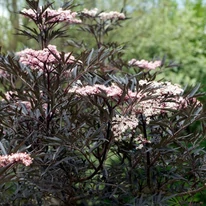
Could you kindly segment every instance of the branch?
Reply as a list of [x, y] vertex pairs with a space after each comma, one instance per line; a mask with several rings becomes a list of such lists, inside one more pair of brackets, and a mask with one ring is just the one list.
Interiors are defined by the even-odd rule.
[[206, 184], [205, 182], [204, 186], [201, 187], [195, 190], [190, 190], [186, 192], [178, 193], [177, 197], [178, 196], [192, 195], [195, 194], [203, 190], [204, 189], [206, 189]]

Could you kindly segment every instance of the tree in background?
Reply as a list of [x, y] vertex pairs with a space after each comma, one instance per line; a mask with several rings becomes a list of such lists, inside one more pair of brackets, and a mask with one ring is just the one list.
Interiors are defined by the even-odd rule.
[[186, 1], [186, 3], [180, 6], [174, 1], [156, 1], [152, 4], [140, 3], [135, 7], [132, 7], [131, 13], [132, 20], [127, 22], [127, 30], [124, 32], [119, 32], [120, 38], [123, 39], [125, 35], [128, 39], [128, 43], [131, 53], [126, 56], [136, 55], [139, 57], [150, 59], [157, 57], [161, 58], [165, 55], [168, 60], [172, 60], [178, 64], [177, 68], [166, 72], [166, 79], [183, 84], [189, 83], [194, 85], [198, 82], [202, 82], [204, 84], [206, 76], [204, 65], [206, 64], [205, 43], [205, 31], [206, 19], [205, 21], [206, 8], [203, 1]]
[[20, 21], [19, 16], [15, 15], [19, 12], [20, 7], [24, 1], [9, 0], [7, 1], [0, 1], [2, 14], [1, 19], [5, 21], [1, 21], [2, 27], [4, 30], [2, 34], [4, 40], [2, 41], [1, 42], [1, 46], [3, 50], [4, 51], [9, 48], [10, 48], [10, 51], [16, 51], [18, 46], [19, 41], [21, 41], [21, 38], [17, 37], [15, 38], [15, 42], [13, 39], [15, 31], [15, 29], [18, 29], [20, 25]]

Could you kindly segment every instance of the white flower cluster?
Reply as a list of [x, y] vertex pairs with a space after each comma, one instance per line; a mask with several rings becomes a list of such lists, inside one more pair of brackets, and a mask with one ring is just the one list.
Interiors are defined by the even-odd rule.
[[143, 59], [141, 60], [131, 59], [128, 63], [130, 66], [134, 66], [145, 69], [149, 70], [153, 70], [161, 66], [161, 61], [147, 61]]
[[89, 10], [85, 8], [84, 9], [81, 13], [88, 16], [93, 17], [95, 17], [96, 16], [98, 12], [98, 8], [96, 8]]
[[[132, 115], [129, 117], [121, 116], [117, 115], [113, 118], [112, 123], [113, 125], [112, 130], [114, 135], [117, 141], [118, 139], [122, 134], [123, 133], [127, 130], [129, 130], [127, 129], [131, 130], [135, 129], [138, 126], [139, 122], [137, 118], [133, 115], [132, 117]], [[131, 137], [131, 133], [128, 137], [130, 138]]]
[[103, 12], [99, 14], [99, 16], [101, 20], [106, 20], [104, 21], [108, 20], [117, 19], [119, 20], [120, 19], [121, 20], [126, 18], [124, 13], [120, 13], [115, 11], [112, 11], [108, 12]]
[[139, 83], [140, 86], [149, 85], [152, 87], [153, 91], [153, 95], [174, 95], [174, 96], [183, 94], [184, 90], [182, 89], [180, 85], [176, 84], [172, 84], [172, 83], [167, 81], [165, 82], [149, 81], [149, 82], [146, 80], [140, 80]]
[[[138, 119], [133, 115], [133, 116], [128, 117], [117, 115], [113, 118], [112, 123], [112, 131], [114, 135], [116, 141], [119, 141], [123, 139], [125, 140], [132, 137], [132, 136], [131, 132], [135, 130], [139, 123]], [[126, 135], [126, 131], [130, 131], [130, 133]]]
[[143, 114], [146, 118], [146, 123], [149, 123], [150, 119], [151, 116], [158, 115], [161, 113], [166, 113], [166, 110], [169, 109], [178, 110], [178, 109], [187, 107], [187, 100], [182, 97], [181, 95], [182, 95], [184, 91], [179, 85], [175, 84], [174, 85], [169, 82], [159, 82], [155, 81], [149, 82], [146, 80], [139, 80], [139, 85], [143, 87], [145, 86], [149, 86], [151, 87], [151, 91], [147, 90], [148, 91], [143, 92], [143, 96], [137, 102], [137, 103], [133, 109], [133, 112], [137, 114], [138, 113]]
[[81, 13], [88, 16], [92, 17], [96, 17], [96, 16], [100, 18], [100, 19], [105, 21], [110, 20], [116, 19], [117, 20], [121, 20], [126, 18], [124, 13], [122, 13], [115, 11], [106, 12], [102, 12], [97, 16], [98, 13], [98, 9], [96, 8], [89, 10], [85, 8]]
[[[119, 142], [123, 140], [126, 141], [130, 141], [130, 140], [135, 133], [136, 131], [136, 129], [139, 124], [139, 120], [133, 115], [132, 115], [128, 117], [124, 116], [116, 115], [117, 116], [113, 117], [112, 124], [112, 131], [114, 135], [115, 139], [115, 141]], [[137, 150], [138, 149], [142, 149], [145, 143], [149, 143], [151, 142], [144, 139], [142, 134], [138, 134], [134, 139], [134, 144]]]
[[137, 136], [135, 140], [136, 140], [136, 149], [142, 149], [143, 148], [145, 143], [152, 143], [149, 141], [147, 141], [144, 139], [142, 134], [141, 134]]

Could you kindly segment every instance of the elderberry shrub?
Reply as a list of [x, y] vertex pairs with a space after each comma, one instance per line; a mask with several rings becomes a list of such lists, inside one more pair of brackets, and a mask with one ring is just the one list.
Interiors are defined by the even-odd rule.
[[[158, 81], [158, 73], [171, 66], [161, 60], [150, 61], [133, 59], [128, 61], [124, 59], [124, 47], [114, 42], [109, 42], [107, 37], [111, 31], [128, 19], [124, 13], [115, 11], [107, 12], [96, 9], [78, 11], [70, 1], [59, 9], [54, 9], [52, 2], [40, 7], [39, 1], [27, 0], [27, 7], [19, 13], [30, 20], [27, 25], [17, 31], [19, 35], [23, 35], [36, 42], [37, 49], [28, 48], [12, 54], [1, 54], [0, 62], [1, 76], [0, 124], [1, 128], [0, 144], [1, 152], [0, 161], [1, 189], [0, 196], [2, 204], [13, 205], [150, 205], [167, 205], [175, 201], [181, 204], [190, 203], [195, 195], [205, 189], [205, 150], [201, 146], [205, 136], [205, 115], [202, 104], [198, 99], [202, 94], [198, 93], [199, 86], [186, 90], [177, 85], [170, 82]], [[29, 162], [19, 159], [8, 161], [8, 154], [19, 154], [26, 151]], [[59, 51], [53, 43], [65, 38], [64, 51]], [[78, 33], [69, 33], [71, 28], [78, 28]], [[92, 40], [92, 44], [88, 44], [85, 40]], [[20, 161], [27, 166], [16, 164]], [[77, 34], [81, 41], [75, 39]]]

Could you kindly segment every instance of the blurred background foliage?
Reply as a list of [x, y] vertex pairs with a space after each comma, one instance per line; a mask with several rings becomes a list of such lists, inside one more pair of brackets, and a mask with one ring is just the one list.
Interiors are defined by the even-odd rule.
[[[160, 59], [166, 56], [166, 61], [173, 61], [177, 66], [164, 72], [161, 77], [174, 83], [178, 83], [182, 85], [194, 85], [200, 82], [204, 91], [206, 90], [206, 71], [205, 67], [206, 63], [206, 2], [203, 0], [109, 0], [105, 1], [99, 0], [73, 0], [77, 6], [76, 11], [86, 8], [91, 9], [96, 8], [107, 11], [111, 10], [124, 11], [129, 18], [125, 23], [124, 27], [121, 27], [113, 31], [119, 35], [114, 35], [116, 39], [112, 39], [111, 34], [109, 41], [121, 42], [125, 44], [125, 53], [124, 57], [127, 61], [133, 58], [140, 59], [144, 58], [150, 60], [155, 58]], [[0, 26], [1, 26], [0, 34], [1, 36], [0, 43], [3, 52], [20, 50], [27, 46], [35, 47], [35, 42], [28, 42], [23, 36], [15, 36], [15, 29], [20, 27], [20, 25], [32, 22], [22, 22], [27, 20], [23, 20], [21, 16], [16, 14], [25, 6], [25, 1], [7, 0], [9, 1], [0, 0], [1, 16]], [[69, 30], [68, 33], [71, 40], [74, 37], [79, 39], [79, 43], [83, 41], [88, 42], [87, 35], [80, 35], [75, 26]], [[57, 8], [67, 1], [54, 1], [54, 4]], [[63, 39], [61, 43], [58, 45], [59, 49], [70, 49], [65, 46]], [[47, 1], [42, 0], [42, 4]], [[92, 47], [92, 42], [90, 46]]]

